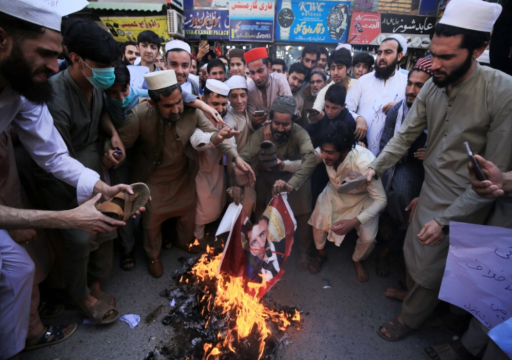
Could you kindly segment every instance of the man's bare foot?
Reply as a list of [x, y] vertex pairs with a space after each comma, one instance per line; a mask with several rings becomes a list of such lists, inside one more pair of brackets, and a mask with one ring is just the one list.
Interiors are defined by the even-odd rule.
[[[385, 336], [391, 339], [392, 337], [391, 333], [384, 327], [380, 327], [382, 328], [379, 331]], [[406, 326], [402, 319], [401, 315], [398, 315], [397, 318], [398, 322], [403, 326]]]
[[[102, 293], [99, 282], [91, 282], [89, 285], [90, 290], [90, 294], [94, 299], [98, 299], [100, 294]], [[109, 301], [108, 305], [115, 307], [115, 299], [113, 298]]]
[[[29, 339], [27, 337], [26, 343], [26, 347], [29, 347], [37, 344], [42, 337], [44, 336], [47, 331], [55, 331], [54, 328], [49, 330], [49, 327], [45, 327], [39, 334], [34, 337], [35, 338]], [[66, 336], [72, 332], [76, 328], [76, 324], [75, 323], [71, 323], [61, 330], [61, 331], [65, 338]], [[45, 340], [45, 344], [49, 345], [53, 343], [57, 340], [59, 339], [57, 335], [56, 337], [53, 333], [46, 339]]]
[[400, 300], [398, 301], [403, 301], [408, 294], [408, 291], [406, 290], [402, 290], [391, 287], [387, 287], [384, 293], [384, 295], [387, 297], [391, 299]]
[[362, 263], [363, 262], [354, 262], [354, 265], [356, 269], [357, 277], [360, 282], [366, 282], [369, 280], [369, 276]]
[[[98, 301], [94, 296], [90, 295], [85, 298], [81, 300], [75, 302], [78, 306], [80, 308], [91, 309]], [[114, 313], [114, 312], [115, 311], [111, 310], [104, 314], [103, 319], [107, 319], [110, 315]], [[113, 305], [108, 304], [111, 306]]]

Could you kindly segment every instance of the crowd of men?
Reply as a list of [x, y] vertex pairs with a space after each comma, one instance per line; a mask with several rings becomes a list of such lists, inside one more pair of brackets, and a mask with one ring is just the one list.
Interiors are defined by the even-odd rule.
[[[439, 304], [438, 296], [448, 251], [450, 220], [511, 228], [510, 171], [512, 164], [512, 76], [476, 62], [488, 46], [493, 25], [501, 13], [501, 6], [479, 0], [452, 0], [434, 31], [429, 53], [407, 70], [399, 66], [407, 51], [407, 41], [400, 35], [392, 35], [381, 42], [375, 59], [370, 53], [353, 54], [349, 44], [341, 44], [331, 52], [312, 44], [305, 46], [298, 62], [289, 66], [281, 59], [270, 59], [266, 46], [245, 50], [234, 48], [221, 56], [202, 43], [195, 55], [186, 41], [172, 40], [164, 45], [153, 31], [142, 31], [136, 41], [119, 45], [110, 34], [88, 20], [64, 20], [49, 7], [22, 0], [0, 0], [0, 229], [0, 349], [0, 359], [19, 359], [19, 352], [59, 343], [73, 334], [78, 325], [44, 326], [41, 319], [59, 316], [65, 308], [56, 301], [40, 301], [39, 285], [50, 275], [49, 285], [64, 289], [75, 307], [96, 324], [110, 324], [120, 317], [115, 298], [101, 290], [100, 283], [108, 278], [114, 262], [114, 242], [118, 243], [119, 266], [126, 271], [134, 270], [136, 234], [141, 233], [149, 274], [157, 279], [163, 275], [161, 250], [176, 247], [196, 255], [212, 244], [204, 229], [221, 218], [227, 202], [240, 203], [248, 216], [259, 220], [272, 197], [285, 192], [297, 223], [295, 237], [299, 254], [296, 270], [319, 274], [329, 255], [328, 241], [339, 246], [350, 232], [357, 238], [352, 258], [359, 282], [370, 280], [364, 262], [380, 241], [376, 275], [387, 276], [392, 253], [402, 251], [406, 273], [405, 289], [387, 288], [385, 295], [403, 301], [400, 315], [377, 328], [381, 339], [399, 342], [424, 324]], [[506, 355], [486, 336], [487, 330], [474, 318], [460, 341], [424, 349], [429, 359], [474, 359], [506, 359]], [[478, 180], [462, 143], [468, 141], [488, 180]], [[138, 87], [132, 86], [132, 69], [137, 66], [148, 68]]]

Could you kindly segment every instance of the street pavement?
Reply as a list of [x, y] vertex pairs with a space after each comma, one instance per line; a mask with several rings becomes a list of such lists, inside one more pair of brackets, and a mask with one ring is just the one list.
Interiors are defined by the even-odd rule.
[[[395, 317], [399, 313], [401, 302], [383, 297], [383, 292], [387, 286], [396, 286], [403, 276], [395, 266], [391, 265], [391, 275], [381, 279], [375, 274], [376, 256], [375, 251], [365, 263], [370, 275], [370, 281], [363, 284], [357, 280], [351, 257], [356, 240], [348, 237], [340, 248], [329, 243], [327, 249], [328, 259], [321, 273], [316, 275], [299, 271], [295, 267], [298, 256], [296, 244], [286, 265], [284, 277], [270, 290], [270, 296], [278, 303], [290, 306], [301, 306], [304, 322], [301, 330], [291, 329], [287, 332], [291, 344], [278, 354], [281, 360], [316, 360], [324, 359], [347, 360], [403, 360], [424, 359], [423, 347], [450, 341], [454, 334], [420, 330], [400, 342], [392, 343], [379, 338], [375, 332], [380, 324]], [[67, 311], [56, 319], [45, 320], [45, 324], [64, 324], [71, 321], [79, 323], [77, 331], [67, 340], [59, 344], [30, 352], [22, 353], [22, 360], [98, 360], [109, 359], [142, 360], [155, 348], [170, 344], [173, 337], [171, 327], [162, 325], [161, 320], [169, 308], [169, 300], [159, 295], [165, 289], [170, 287], [173, 271], [182, 267], [177, 258], [189, 255], [180, 249], [162, 250], [162, 260], [165, 270], [163, 278], [155, 279], [148, 274], [142, 248], [138, 252], [136, 268], [130, 272], [123, 272], [119, 266], [119, 258], [115, 257], [112, 276], [103, 286], [104, 291], [116, 297], [120, 314], [138, 314], [141, 318], [140, 324], [132, 330], [126, 323], [118, 321], [108, 326], [82, 324], [84, 319], [77, 311]], [[155, 360], [167, 358], [156, 353]], [[324, 289], [328, 279], [331, 288]], [[152, 312], [154, 320], [147, 321]]]

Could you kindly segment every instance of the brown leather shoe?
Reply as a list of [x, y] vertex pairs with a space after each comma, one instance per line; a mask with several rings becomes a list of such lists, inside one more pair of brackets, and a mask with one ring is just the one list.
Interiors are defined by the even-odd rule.
[[151, 275], [156, 278], [160, 278], [163, 274], [163, 266], [159, 258], [155, 259], [148, 259], [148, 269]]

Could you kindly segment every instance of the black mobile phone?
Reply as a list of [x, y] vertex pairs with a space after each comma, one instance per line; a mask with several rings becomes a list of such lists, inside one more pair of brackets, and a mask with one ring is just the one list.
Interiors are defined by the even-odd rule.
[[468, 142], [464, 142], [468, 155], [469, 156], [474, 168], [478, 180], [483, 181], [487, 180], [486, 176], [485, 175], [480, 167], [473, 154], [469, 146]]
[[203, 44], [207, 44], [207, 36], [206, 34], [202, 34], [201, 36], [200, 34], [200, 43]]
[[313, 108], [306, 108], [305, 110], [309, 113], [316, 115], [319, 114], [319, 111]]

